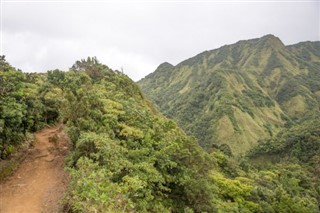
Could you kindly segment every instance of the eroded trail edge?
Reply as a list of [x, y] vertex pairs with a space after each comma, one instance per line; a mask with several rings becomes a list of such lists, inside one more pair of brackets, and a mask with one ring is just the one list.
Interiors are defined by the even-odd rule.
[[6, 181], [0, 185], [0, 213], [37, 213], [46, 212], [50, 213], [57, 212], [62, 212], [62, 206], [60, 201], [66, 189], [68, 182], [68, 176], [64, 169], [64, 156], [68, 153], [69, 147], [68, 138], [62, 130], [62, 125], [58, 125], [51, 128], [46, 128], [35, 134], [35, 140], [34, 147], [29, 149], [26, 159], [21, 164], [15, 173]]

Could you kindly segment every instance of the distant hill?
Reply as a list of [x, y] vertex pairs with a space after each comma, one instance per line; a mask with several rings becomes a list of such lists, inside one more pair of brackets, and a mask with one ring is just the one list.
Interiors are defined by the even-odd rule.
[[258, 140], [270, 138], [284, 128], [288, 127], [306, 116], [319, 112], [320, 94], [320, 42], [303, 42], [293, 45], [285, 46], [280, 39], [272, 35], [267, 35], [260, 38], [241, 41], [212, 50], [203, 52], [174, 66], [166, 62], [162, 64], [153, 72], [138, 82], [143, 91], [158, 107], [160, 111], [168, 117], [174, 119], [186, 132], [195, 136], [198, 140], [200, 145], [209, 151], [215, 147], [237, 155], [246, 152], [256, 145]]

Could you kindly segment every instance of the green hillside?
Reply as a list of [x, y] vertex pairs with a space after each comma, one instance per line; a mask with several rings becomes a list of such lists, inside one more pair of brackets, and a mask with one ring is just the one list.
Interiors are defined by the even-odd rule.
[[188, 133], [195, 136], [198, 140], [200, 145], [209, 151], [215, 148], [230, 150], [235, 156], [246, 152], [256, 145], [258, 140], [269, 138], [277, 133], [283, 128], [288, 127], [305, 116], [319, 112], [320, 78], [320, 42], [305, 42], [294, 45], [285, 46], [280, 39], [272, 35], [267, 35], [261, 38], [241, 41], [231, 45], [226, 45], [214, 50], [206, 51], [182, 62], [175, 66], [168, 63], [161, 64], [155, 71], [138, 82], [143, 91], [158, 107], [163, 114], [174, 120]]
[[[142, 94], [137, 84], [120, 72], [114, 71], [102, 64], [95, 58], [77, 61], [69, 71], [54, 70], [41, 74], [27, 74], [15, 69], [1, 56], [0, 61], [0, 141], [0, 165], [19, 151], [19, 146], [25, 144], [32, 134], [47, 124], [64, 123], [64, 130], [70, 138], [72, 149], [66, 160], [66, 167], [71, 179], [64, 201], [65, 213], [118, 212], [168, 212], [179, 213], [214, 212], [221, 213], [228, 212], [285, 213], [289, 212], [304, 213], [320, 212], [319, 154], [319, 123], [317, 114], [309, 115], [292, 123], [288, 131], [280, 131], [267, 140], [261, 140], [258, 146], [249, 153], [248, 157], [231, 157], [227, 146], [212, 147], [211, 153], [205, 152], [197, 143], [195, 139], [185, 134], [173, 121], [162, 116]], [[261, 104], [253, 116], [274, 109], [286, 114], [270, 96], [258, 93], [258, 99], [246, 97], [238, 99], [233, 99], [234, 103], [244, 103], [251, 107]], [[228, 86], [223, 86], [219, 104], [227, 106]], [[234, 125], [227, 113], [238, 108], [243, 115], [240, 106], [235, 105], [223, 112], [222, 118], [230, 120], [230, 125]], [[171, 72], [172, 65], [162, 64], [164, 71]], [[234, 112], [234, 119], [238, 118]], [[4, 171], [0, 170], [0, 177]]]
[[[71, 180], [65, 202], [66, 208], [71, 212], [151, 212], [182, 212], [186, 209], [198, 211], [205, 211], [213, 208], [209, 196], [210, 192], [201, 192], [208, 181], [207, 174], [211, 167], [208, 153], [203, 152], [194, 139], [189, 137], [172, 121], [166, 118], [156, 111], [148, 100], [143, 97], [138, 86], [130, 79], [120, 72], [111, 70], [105, 65], [98, 62], [96, 58], [90, 58], [76, 62], [69, 71], [52, 70], [44, 74], [26, 74], [14, 68], [1, 56], [0, 73], [1, 86], [0, 107], [0, 163], [4, 160], [9, 159], [18, 151], [19, 145], [24, 144], [28, 135], [48, 124], [53, 124], [61, 120], [65, 125], [65, 129], [72, 143], [72, 151], [67, 160], [67, 165]], [[196, 186], [192, 184], [198, 180], [205, 185]], [[0, 177], [4, 171], [0, 169]]]

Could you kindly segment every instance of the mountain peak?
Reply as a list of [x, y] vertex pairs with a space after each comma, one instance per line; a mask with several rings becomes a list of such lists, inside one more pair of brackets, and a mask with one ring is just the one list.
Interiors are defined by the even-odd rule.
[[272, 34], [267, 34], [263, 36], [262, 35], [261, 39], [279, 39], [279, 38]]
[[272, 47], [274, 49], [281, 49], [285, 47], [285, 46], [279, 38], [271, 34], [268, 34], [262, 37], [258, 40], [259, 43], [266, 47]]
[[165, 68], [168, 64], [162, 64], [155, 74], [151, 75], [139, 82], [142, 89], [157, 105], [165, 115], [172, 118], [183, 127], [186, 132], [194, 135], [204, 149], [210, 150], [215, 146], [226, 146], [235, 156], [242, 154], [258, 144], [258, 140], [268, 138], [282, 129], [284, 124], [292, 119], [298, 119], [311, 109], [318, 109], [319, 105], [315, 95], [319, 93], [320, 87], [317, 83], [319, 79], [318, 65], [320, 57], [316, 43], [312, 46], [307, 43], [298, 48], [294, 46], [290, 49], [286, 48], [278, 37], [269, 34], [259, 38], [244, 40], [213, 50], [201, 53], [180, 63], [174, 67]]
[[145, 79], [154, 78], [156, 76], [161, 75], [165, 75], [169, 74], [173, 69], [175, 67], [171, 64], [167, 62], [163, 62], [165, 63], [162, 63], [158, 66], [154, 72], [147, 75], [147, 76], [140, 80], [141, 81], [143, 81]]
[[165, 63], [161, 63], [157, 68], [157, 70], [160, 69], [165, 69], [173, 67], [173, 65], [167, 62], [163, 62]]

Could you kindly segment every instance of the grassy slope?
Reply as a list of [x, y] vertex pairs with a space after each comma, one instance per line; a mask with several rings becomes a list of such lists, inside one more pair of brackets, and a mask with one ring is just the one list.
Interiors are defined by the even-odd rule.
[[161, 112], [178, 122], [187, 132], [196, 136], [203, 147], [210, 150], [214, 144], [227, 144], [235, 155], [243, 153], [255, 145], [258, 139], [267, 138], [277, 133], [285, 124], [302, 117], [311, 111], [319, 109], [320, 78], [318, 70], [320, 57], [318, 49], [319, 42], [308, 42], [286, 47], [278, 38], [268, 34], [262, 38], [245, 41], [240, 41], [235, 44], [227, 45], [215, 50], [206, 51], [175, 66], [165, 63], [159, 66], [157, 70], [143, 79], [139, 83], [142, 89], [157, 105]]

